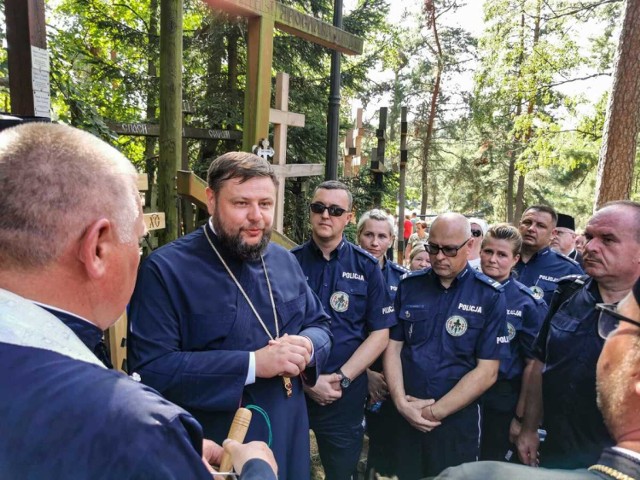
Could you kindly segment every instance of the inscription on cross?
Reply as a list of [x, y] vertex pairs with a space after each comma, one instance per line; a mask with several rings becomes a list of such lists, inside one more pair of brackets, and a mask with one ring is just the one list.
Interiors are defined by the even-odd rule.
[[250, 151], [252, 145], [257, 144], [259, 139], [267, 137], [270, 112], [271, 68], [273, 53], [273, 30], [277, 28], [291, 34], [334, 50], [353, 55], [363, 53], [363, 40], [330, 24], [300, 12], [274, 0], [206, 0], [214, 8], [232, 14], [248, 18], [247, 91], [245, 95], [243, 150]]

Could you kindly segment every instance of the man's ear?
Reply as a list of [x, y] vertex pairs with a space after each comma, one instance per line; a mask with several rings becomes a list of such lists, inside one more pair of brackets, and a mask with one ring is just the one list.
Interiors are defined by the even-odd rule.
[[80, 260], [84, 266], [85, 271], [88, 277], [92, 279], [100, 279], [106, 273], [106, 260], [113, 247], [113, 243], [116, 239], [113, 225], [109, 220], [102, 218], [89, 225], [80, 239], [80, 245], [78, 255]]
[[215, 193], [210, 187], [206, 187], [205, 191], [207, 198], [207, 208], [209, 215], [213, 216], [213, 214], [215, 210]]

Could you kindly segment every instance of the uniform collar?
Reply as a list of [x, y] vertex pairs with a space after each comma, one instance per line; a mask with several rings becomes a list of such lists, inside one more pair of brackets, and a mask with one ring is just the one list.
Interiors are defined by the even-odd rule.
[[[341, 241], [338, 245], [330, 254], [330, 259], [342, 256], [346, 250], [346, 240], [344, 234]], [[313, 251], [318, 255], [324, 259], [324, 254], [320, 248], [312, 238], [310, 238], [309, 243]]]
[[[459, 283], [464, 281], [472, 275], [473, 271], [472, 267], [467, 262], [466, 266], [456, 276], [453, 280], [451, 284], [447, 289], [450, 289], [454, 287]], [[428, 275], [433, 278], [436, 284], [442, 288], [446, 288], [441, 284], [438, 276], [431, 267], [427, 272]]]

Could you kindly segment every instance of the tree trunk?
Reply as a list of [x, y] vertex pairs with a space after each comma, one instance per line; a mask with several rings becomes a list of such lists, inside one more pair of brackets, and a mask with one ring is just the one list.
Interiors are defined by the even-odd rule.
[[506, 199], [507, 215], [507, 222], [514, 224], [514, 192], [515, 170], [515, 163], [516, 161], [515, 152], [511, 151], [507, 154], [509, 155], [508, 178]]
[[183, 4], [182, 0], [161, 0], [160, 20], [161, 24], [160, 41], [160, 152], [158, 171], [158, 208], [165, 213], [166, 228], [159, 234], [159, 246], [168, 243], [178, 237], [178, 225], [176, 179], [177, 171], [181, 163], [182, 141], [182, 60]]
[[640, 63], [637, 56], [640, 51], [640, 0], [627, 0], [617, 53], [615, 73], [605, 121], [602, 146], [600, 151], [596, 183], [596, 194], [594, 211], [609, 201], [626, 199], [630, 196], [636, 151], [637, 138], [640, 125]]
[[517, 189], [515, 201], [515, 206], [514, 221], [516, 224], [519, 222], [524, 210], [524, 198], [525, 178], [524, 174], [520, 173], [518, 180]]
[[425, 215], [428, 202], [428, 189], [427, 185], [429, 165], [429, 158], [433, 133], [434, 124], [437, 111], [437, 104], [443, 67], [443, 56], [437, 29], [435, 7], [432, 1], [425, 0], [425, 11], [428, 23], [432, 30], [434, 37], [436, 47], [435, 51], [437, 60], [436, 73], [432, 95], [423, 148], [422, 157], [422, 195], [420, 211], [421, 215]]
[[[147, 89], [146, 104], [146, 119], [148, 123], [155, 123], [157, 112], [157, 68], [156, 64], [158, 57], [158, 0], [151, 0], [150, 5], [150, 15], [148, 36], [149, 54], [149, 58], [147, 66], [147, 74], [150, 83]], [[155, 156], [155, 152], [157, 137], [149, 136], [145, 138], [145, 149], [144, 153], [145, 165], [148, 178], [148, 189], [145, 193], [145, 205], [156, 208], [155, 202], [156, 192], [154, 185], [157, 159]]]

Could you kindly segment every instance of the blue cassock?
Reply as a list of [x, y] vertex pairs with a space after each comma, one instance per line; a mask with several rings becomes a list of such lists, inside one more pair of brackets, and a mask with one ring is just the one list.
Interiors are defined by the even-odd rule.
[[[63, 479], [67, 480], [132, 479], [211, 479], [200, 458], [202, 447], [202, 429], [190, 414], [167, 401], [150, 388], [133, 381], [121, 373], [68, 357], [59, 353], [38, 348], [0, 343], [0, 479]], [[92, 351], [103, 333], [92, 324], [66, 313], [50, 310], [71, 329]], [[272, 478], [267, 475], [242, 478]]]
[[585, 274], [579, 264], [570, 258], [556, 252], [549, 247], [545, 247], [534, 254], [526, 264], [520, 259], [515, 266], [515, 270], [517, 273], [516, 279], [521, 283], [530, 288], [538, 299], [543, 299], [549, 305], [556, 287], [557, 281], [564, 276], [577, 274], [580, 275]]
[[[279, 467], [279, 478], [304, 479], [310, 476], [308, 420], [301, 379], [293, 378], [293, 398], [286, 398], [282, 378], [258, 379], [245, 387], [249, 365], [249, 353], [267, 345], [269, 338], [244, 298], [214, 252], [202, 228], [155, 251], [142, 265], [131, 303], [128, 343], [129, 370], [140, 374], [143, 382], [157, 389], [167, 398], [190, 411], [203, 426], [205, 437], [220, 442], [226, 438], [235, 411], [239, 406], [256, 405], [267, 412], [272, 430], [272, 447]], [[314, 293], [310, 290], [295, 258], [283, 248], [271, 243], [263, 254], [275, 300], [280, 334], [303, 335], [311, 339], [314, 346], [313, 366], [305, 371], [306, 381], [313, 385], [330, 352], [331, 340], [328, 318]], [[273, 313], [264, 271], [260, 261], [241, 261], [221, 247], [207, 223], [208, 234], [253, 303], [272, 336], [276, 336]], [[269, 441], [269, 429], [265, 419], [255, 411], [246, 440]]]

